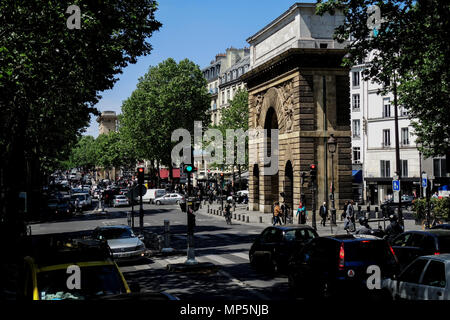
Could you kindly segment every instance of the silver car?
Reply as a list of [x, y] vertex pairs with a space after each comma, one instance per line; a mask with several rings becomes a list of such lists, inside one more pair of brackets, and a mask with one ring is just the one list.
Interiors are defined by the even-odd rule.
[[170, 193], [160, 197], [159, 197], [154, 200], [155, 204], [159, 205], [166, 204], [179, 204], [179, 203], [184, 201], [184, 196], [180, 194], [174, 193]]
[[135, 235], [133, 231], [130, 227], [123, 225], [118, 225], [114, 226], [108, 226], [98, 227], [94, 230], [93, 237], [99, 240], [106, 240], [115, 260], [120, 261], [125, 261], [138, 260], [142, 259], [146, 256], [147, 252], [145, 245], [139, 237]]
[[115, 195], [113, 201], [113, 207], [125, 206], [129, 206], [129, 202], [125, 195]]

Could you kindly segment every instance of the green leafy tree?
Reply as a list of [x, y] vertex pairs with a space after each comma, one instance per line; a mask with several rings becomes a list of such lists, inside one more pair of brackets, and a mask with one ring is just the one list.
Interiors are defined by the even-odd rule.
[[[91, 114], [99, 114], [94, 107], [100, 97], [97, 93], [111, 88], [124, 67], [137, 61], [137, 57], [150, 53], [152, 48], [147, 39], [162, 25], [153, 17], [158, 5], [152, 0], [116, 0], [94, 1], [69, 0], [55, 1], [25, 1], [5, 0], [0, 2], [0, 90], [1, 122], [6, 124], [0, 128], [1, 180], [2, 195], [0, 201], [0, 213], [4, 224], [23, 223], [23, 217], [17, 213], [17, 196], [20, 191], [34, 191], [41, 182], [41, 178], [62, 159], [66, 158], [89, 122]], [[65, 11], [72, 4], [78, 5], [81, 11], [81, 29], [69, 29], [66, 23], [69, 16]], [[40, 209], [33, 205], [33, 197], [29, 197], [29, 211]]]
[[[220, 130], [224, 139], [224, 143], [223, 147], [224, 153], [224, 160], [225, 162], [227, 153], [226, 144], [227, 130], [242, 130], [243, 133], [247, 132], [249, 128], [248, 121], [249, 116], [248, 101], [248, 92], [245, 90], [239, 89], [231, 101], [229, 106], [221, 111], [221, 116], [219, 124], [217, 126], [211, 125], [210, 127]], [[238, 164], [238, 159], [237, 140], [235, 137], [234, 150], [234, 165], [226, 164], [228, 165], [213, 163], [210, 166], [214, 168], [230, 168], [233, 172], [233, 179], [234, 177], [234, 166], [238, 167], [239, 180], [241, 181], [241, 174], [242, 170], [248, 169], [248, 136], [245, 142], [245, 165]]]
[[172, 168], [171, 152], [176, 143], [171, 142], [171, 133], [177, 129], [184, 128], [193, 134], [194, 128], [194, 121], [200, 121], [207, 126], [208, 117], [206, 113], [210, 102], [210, 98], [206, 88], [206, 82], [198, 65], [187, 59], [181, 60], [178, 64], [174, 59], [170, 58], [155, 66], [150, 67], [148, 71], [139, 81], [137, 88], [122, 106], [122, 129], [130, 139], [134, 140], [139, 146], [139, 152], [146, 159], [153, 160]]
[[423, 145], [421, 151], [427, 156], [436, 156], [448, 154], [450, 150], [450, 114], [447, 109], [450, 93], [449, 83], [450, 75], [449, 63], [450, 51], [449, 41], [450, 37], [450, 3], [446, 0], [410, 0], [402, 1], [388, 0], [384, 1], [374, 0], [318, 0], [318, 14], [332, 13], [339, 9], [345, 13], [345, 22], [335, 30], [335, 38], [341, 42], [349, 40], [349, 56], [345, 61], [347, 66], [355, 65], [369, 57], [363, 72], [364, 77], [382, 85], [385, 92], [393, 91], [394, 82], [398, 84], [398, 102], [408, 110], [418, 139]]

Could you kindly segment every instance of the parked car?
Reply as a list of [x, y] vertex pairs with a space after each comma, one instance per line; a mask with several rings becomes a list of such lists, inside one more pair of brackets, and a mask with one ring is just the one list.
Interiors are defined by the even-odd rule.
[[180, 194], [174, 193], [171, 193], [167, 194], [163, 195], [165, 196], [159, 197], [154, 200], [155, 204], [159, 205], [164, 204], [178, 204], [183, 201], [184, 201], [184, 196]]
[[323, 298], [332, 297], [349, 299], [370, 298], [380, 298], [384, 295], [381, 289], [368, 290], [367, 281], [369, 275], [367, 271], [370, 266], [379, 266], [381, 280], [387, 278], [399, 272], [400, 267], [394, 252], [386, 240], [367, 235], [338, 235], [314, 238], [299, 252], [294, 254], [288, 263], [288, 281], [290, 290], [296, 295], [300, 295], [306, 298], [313, 297], [319, 297]]
[[416, 231], [408, 231], [399, 235], [392, 240], [391, 244], [397, 256], [402, 267], [406, 266], [416, 258], [420, 256], [446, 253], [450, 253], [450, 230], [441, 230]]
[[114, 260], [122, 261], [141, 260], [146, 256], [147, 252], [146, 246], [139, 237], [135, 235], [133, 231], [130, 227], [123, 225], [118, 225], [114, 226], [110, 226], [98, 227], [94, 230], [93, 235], [94, 239], [101, 240], [106, 240], [112, 252]]
[[431, 255], [418, 257], [403, 270], [398, 276], [384, 280], [382, 286], [383, 289], [388, 290], [394, 300], [450, 300], [450, 254], [444, 254], [440, 255]]
[[[111, 258], [110, 252], [106, 245], [98, 241], [84, 241], [70, 243], [62, 243], [54, 241], [52, 246], [48, 244], [32, 252], [24, 258], [24, 265], [20, 272], [20, 287], [19, 298], [27, 300], [91, 300], [110, 295], [117, 295], [131, 293], [130, 288], [117, 265]], [[74, 266], [80, 267], [80, 287], [71, 289], [67, 287], [68, 268]]]
[[264, 229], [261, 234], [257, 236], [249, 251], [249, 260], [252, 267], [255, 268], [265, 269], [274, 272], [281, 271], [285, 271], [290, 257], [294, 252], [300, 250], [309, 240], [319, 237], [317, 233], [312, 227], [305, 225], [290, 225], [288, 226], [274, 226]]
[[129, 202], [127, 197], [124, 195], [115, 195], [113, 201], [113, 207], [125, 206], [129, 206]]

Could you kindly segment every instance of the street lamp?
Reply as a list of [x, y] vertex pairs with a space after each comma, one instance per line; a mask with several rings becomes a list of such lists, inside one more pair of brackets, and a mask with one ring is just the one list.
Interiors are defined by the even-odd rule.
[[334, 134], [330, 134], [330, 136], [327, 142], [328, 148], [328, 150], [331, 155], [331, 165], [332, 179], [331, 192], [330, 196], [332, 204], [331, 213], [331, 223], [335, 225], [336, 225], [336, 212], [334, 194], [334, 153], [336, 152], [337, 142], [336, 137], [335, 139]]
[[422, 144], [420, 141], [416, 141], [416, 148], [418, 149], [419, 155], [419, 198], [423, 198], [422, 178], [422, 154], [421, 152]]

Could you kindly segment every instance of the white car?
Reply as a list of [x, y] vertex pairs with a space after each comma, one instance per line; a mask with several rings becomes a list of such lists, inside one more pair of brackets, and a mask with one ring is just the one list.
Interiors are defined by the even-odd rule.
[[84, 208], [92, 205], [92, 199], [90, 195], [86, 193], [76, 193], [71, 195], [71, 201], [74, 205], [77, 198], [79, 201], [78, 207]]
[[383, 281], [382, 288], [388, 290], [394, 300], [450, 300], [450, 254], [435, 255], [423, 256], [417, 258], [406, 267], [398, 276], [393, 279], [387, 279]]
[[155, 199], [155, 204], [159, 205], [164, 204], [178, 204], [183, 201], [184, 201], [184, 196], [180, 194], [174, 193], [170, 193]]
[[129, 206], [129, 202], [127, 197], [124, 195], [115, 195], [113, 201], [113, 207], [125, 206]]

